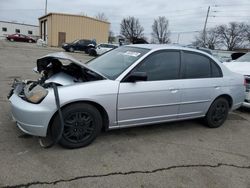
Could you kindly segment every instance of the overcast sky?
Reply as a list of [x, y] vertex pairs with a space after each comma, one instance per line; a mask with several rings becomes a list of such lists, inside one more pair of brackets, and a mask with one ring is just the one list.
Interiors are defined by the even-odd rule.
[[[48, 12], [59, 12], [77, 14], [86, 14], [89, 16], [94, 16], [101, 12], [105, 13], [111, 23], [111, 30], [117, 35], [120, 31], [120, 23], [123, 17], [133, 16], [139, 18], [141, 24], [145, 30], [144, 32], [146, 37], [150, 38], [151, 28], [154, 18], [161, 16], [166, 16], [169, 20], [171, 33], [171, 38], [172, 42], [177, 42], [178, 34], [180, 35], [179, 42], [185, 44], [189, 43], [193, 40], [193, 36], [199, 31], [203, 29], [208, 6], [211, 6], [211, 9], [207, 27], [212, 27], [219, 24], [225, 24], [232, 21], [242, 21], [250, 23], [250, 0], [168, 0], [118, 0], [52, 0], [48, 0]], [[0, 20], [7, 21], [13, 21], [30, 24], [38, 25], [38, 17], [44, 15], [45, 0], [0, 0]]]

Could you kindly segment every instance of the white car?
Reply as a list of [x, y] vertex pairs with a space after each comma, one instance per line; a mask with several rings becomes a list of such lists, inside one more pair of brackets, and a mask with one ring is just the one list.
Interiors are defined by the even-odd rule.
[[89, 55], [94, 56], [98, 56], [103, 54], [118, 47], [118, 45], [114, 44], [107, 44], [103, 43], [98, 45], [97, 46], [95, 49], [91, 49], [89, 53]]
[[229, 62], [222, 63], [233, 72], [239, 73], [245, 76], [246, 88], [246, 95], [245, 102], [243, 104], [244, 107], [250, 108], [250, 53], [246, 53], [246, 54], [242, 56], [236, 60]]

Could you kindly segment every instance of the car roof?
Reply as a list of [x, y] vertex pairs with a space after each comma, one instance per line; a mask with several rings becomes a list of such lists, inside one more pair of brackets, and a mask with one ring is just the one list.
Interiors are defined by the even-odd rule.
[[130, 47], [146, 48], [144, 49], [155, 50], [162, 50], [166, 49], [171, 50], [169, 49], [176, 50], [185, 50], [189, 51], [196, 52], [211, 56], [210, 54], [201, 50], [189, 47], [187, 47], [179, 45], [173, 44], [175, 45], [171, 44], [135, 44], [131, 45], [126, 45]]
[[197, 52], [207, 54], [209, 54], [201, 50], [193, 48], [187, 47], [181, 45], [171, 44], [130, 44], [132, 45], [128, 45], [126, 46], [141, 48], [145, 48], [151, 50], [155, 50], [168, 49], [168, 50], [172, 49], [181, 50], [185, 50]]

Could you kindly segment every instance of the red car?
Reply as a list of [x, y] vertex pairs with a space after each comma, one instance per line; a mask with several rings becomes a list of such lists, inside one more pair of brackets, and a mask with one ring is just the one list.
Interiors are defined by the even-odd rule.
[[11, 34], [13, 35], [9, 35], [5, 38], [7, 38], [7, 40], [11, 41], [24, 42], [35, 43], [36, 41], [30, 37], [22, 34]]

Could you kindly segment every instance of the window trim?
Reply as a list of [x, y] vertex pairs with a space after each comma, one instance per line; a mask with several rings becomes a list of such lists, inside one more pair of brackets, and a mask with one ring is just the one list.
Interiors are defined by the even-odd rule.
[[181, 50], [177, 49], [161, 49], [163, 50], [158, 50], [153, 52], [140, 61], [135, 67], [126, 74], [120, 82], [125, 82], [126, 84], [126, 80], [129, 75], [139, 66], [143, 63], [149, 58], [150, 58], [150, 56], [163, 52], [178, 52], [179, 54], [179, 61], [180, 61], [179, 65], [178, 78], [176, 79], [162, 80], [158, 80], [146, 81], [144, 82], [149, 82], [164, 81], [177, 80], [182, 79], [181, 76], [181, 72], [182, 64], [181, 59], [182, 61], [181, 54]]
[[[211, 78], [219, 78], [223, 77], [223, 73], [220, 66], [212, 59], [209, 57], [208, 57], [210, 60], [210, 66], [211, 74]], [[212, 74], [212, 64], [216, 65], [214, 66], [218, 68], [220, 76], [218, 77], [214, 77]]]
[[[223, 73], [219, 65], [210, 57], [204, 54], [198, 52], [185, 50], [181, 50], [181, 72], [180, 79], [202, 79], [215, 78], [219, 78], [223, 77]], [[186, 66], [183, 59], [184, 59], [184, 53], [194, 54], [202, 56], [208, 59], [209, 60], [210, 70], [210, 77], [198, 78], [186, 78], [186, 71], [185, 73], [186, 69]], [[212, 62], [219, 70], [220, 76], [218, 77], [213, 77], [212, 72]]]

